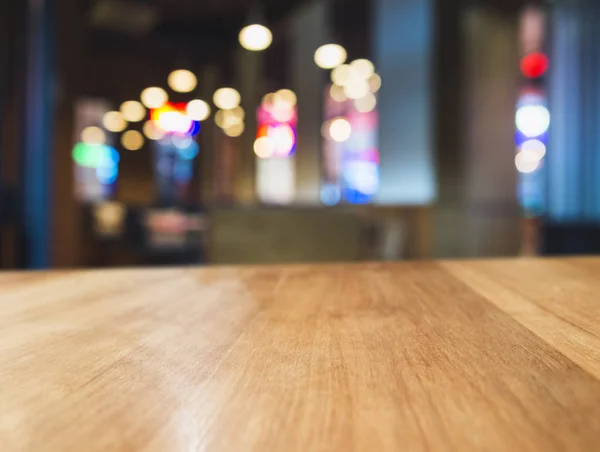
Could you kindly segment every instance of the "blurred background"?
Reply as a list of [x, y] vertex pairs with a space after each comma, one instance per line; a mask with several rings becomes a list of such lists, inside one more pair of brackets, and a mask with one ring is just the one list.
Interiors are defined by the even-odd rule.
[[590, 0], [3, 0], [0, 4], [0, 268], [31, 268], [348, 261], [597, 253], [600, 246], [600, 1]]

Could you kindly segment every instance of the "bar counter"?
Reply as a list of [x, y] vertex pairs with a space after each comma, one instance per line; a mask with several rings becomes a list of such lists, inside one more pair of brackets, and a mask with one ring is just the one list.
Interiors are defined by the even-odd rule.
[[0, 273], [0, 451], [25, 451], [169, 451], [342, 451], [600, 451], [600, 258], [352, 264], [66, 271]]

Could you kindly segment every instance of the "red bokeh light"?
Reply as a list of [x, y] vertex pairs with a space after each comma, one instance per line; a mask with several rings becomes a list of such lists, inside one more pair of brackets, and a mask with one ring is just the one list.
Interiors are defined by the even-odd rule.
[[548, 70], [549, 66], [549, 59], [544, 53], [540, 52], [536, 52], [527, 55], [522, 59], [521, 64], [521, 71], [523, 75], [529, 78], [538, 78], [542, 76]]

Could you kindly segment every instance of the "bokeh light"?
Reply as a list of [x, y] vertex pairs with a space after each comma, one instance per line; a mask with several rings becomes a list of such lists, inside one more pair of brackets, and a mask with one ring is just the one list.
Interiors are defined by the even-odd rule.
[[530, 78], [538, 78], [545, 74], [549, 67], [549, 59], [544, 53], [540, 52], [535, 52], [529, 54], [522, 58], [520, 68], [521, 66], [521, 71], [524, 76]]
[[168, 96], [165, 90], [159, 87], [149, 87], [142, 91], [140, 98], [145, 107], [152, 109], [162, 107], [168, 100]]
[[297, 102], [297, 98], [296, 94], [292, 91], [288, 89], [281, 89], [275, 93], [273, 102], [276, 108], [279, 106], [284, 107], [284, 106], [291, 109], [295, 106]]
[[168, 103], [157, 109], [153, 109], [151, 113], [151, 118], [156, 128], [166, 133], [188, 134], [192, 133], [197, 123], [184, 113], [185, 106], [179, 107], [174, 104]]
[[95, 168], [113, 166], [117, 165], [119, 163], [120, 157], [117, 150], [110, 146], [104, 145], [91, 145], [80, 142], [74, 146], [72, 154], [73, 159], [79, 166], [90, 168]]
[[345, 49], [341, 46], [337, 44], [327, 44], [322, 46], [317, 49], [314, 55], [314, 60], [317, 65], [318, 66], [324, 69], [332, 69], [344, 63], [347, 57], [347, 53]]
[[126, 120], [123, 117], [122, 113], [118, 111], [110, 111], [104, 114], [102, 122], [105, 129], [111, 132], [119, 133], [126, 129], [128, 124]]
[[340, 86], [344, 86], [350, 78], [352, 71], [349, 65], [343, 64], [334, 69], [331, 73], [331, 79], [333, 83]]
[[344, 118], [337, 118], [332, 120], [329, 124], [329, 128], [328, 132], [331, 139], [337, 142], [344, 142], [348, 140], [351, 136], [352, 130], [351, 126], [348, 120]]
[[548, 130], [550, 123], [550, 114], [547, 108], [541, 105], [526, 105], [519, 108], [516, 113], [516, 125], [519, 131], [523, 133], [526, 137], [536, 137], [542, 134]]
[[285, 123], [270, 125], [268, 129], [267, 136], [273, 147], [273, 153], [280, 156], [286, 156], [292, 153], [295, 147], [296, 141], [296, 136], [294, 131], [291, 126]]
[[220, 110], [216, 113], [215, 117], [215, 121], [218, 127], [222, 129], [232, 128], [233, 127], [243, 123], [243, 120], [245, 116], [244, 110], [240, 107], [235, 108], [230, 110]]
[[135, 151], [140, 149], [144, 144], [144, 139], [141, 133], [135, 130], [127, 130], [121, 137], [121, 143], [124, 148], [131, 151]]
[[164, 138], [164, 133], [156, 127], [153, 121], [149, 120], [144, 123], [143, 128], [143, 132], [146, 137], [151, 140], [159, 140], [163, 138]]
[[380, 76], [379, 75], [375, 73], [368, 79], [369, 89], [371, 93], [375, 93], [378, 92], [381, 87], [382, 81]]
[[266, 49], [272, 44], [272, 32], [266, 27], [259, 24], [253, 24], [243, 28], [239, 34], [239, 41], [242, 47], [251, 51], [261, 51]]
[[191, 71], [183, 69], [179, 69], [174, 71], [169, 74], [168, 79], [168, 84], [171, 89], [176, 92], [185, 93], [191, 92], [197, 85], [197, 78]]
[[270, 111], [272, 118], [279, 122], [289, 122], [294, 118], [295, 112], [294, 108], [286, 104], [278, 104], [276, 103], [271, 109]]
[[343, 102], [347, 100], [348, 99], [345, 94], [344, 92], [344, 88], [341, 86], [335, 84], [330, 86], [330, 94], [331, 98], [335, 100], [337, 102]]
[[186, 111], [188, 116], [192, 119], [198, 121], [203, 121], [207, 119], [210, 114], [210, 107], [207, 102], [199, 99], [194, 99], [187, 104]]
[[361, 98], [354, 101], [354, 104], [357, 111], [363, 113], [367, 113], [372, 111], [376, 108], [377, 100], [373, 94], [370, 93], [365, 96]]
[[136, 101], [126, 101], [120, 106], [120, 111], [124, 119], [130, 122], [138, 122], [143, 120], [146, 115], [146, 110], [140, 102]]
[[374, 75], [375, 70], [374, 66], [372, 62], [366, 59], [358, 59], [350, 63], [350, 67], [352, 70], [352, 74], [356, 77], [362, 79], [366, 81], [367, 80]]
[[106, 139], [106, 134], [100, 127], [91, 126], [83, 129], [81, 133], [81, 141], [86, 144], [91, 145], [100, 145], [105, 143]]
[[240, 93], [236, 90], [232, 88], [227, 87], [218, 89], [214, 94], [213, 99], [214, 104], [219, 108], [223, 110], [229, 110], [233, 109], [238, 106], [239, 106], [241, 99]]
[[171, 137], [172, 145], [179, 149], [185, 149], [189, 147], [193, 141], [193, 140], [190, 136], [184, 135], [175, 135]]
[[533, 157], [535, 156], [539, 161], [545, 156], [546, 152], [546, 146], [539, 140], [529, 140], [524, 142], [521, 146], [521, 152], [524, 152]]
[[195, 158], [198, 154], [199, 152], [199, 147], [196, 141], [192, 140], [191, 140], [188, 146], [182, 148], [178, 148], [178, 154], [185, 160], [191, 160]]
[[263, 96], [261, 103], [262, 106], [266, 108], [274, 103], [275, 99], [275, 93], [267, 93], [267, 94]]
[[366, 96], [369, 92], [369, 86], [366, 80], [358, 78], [351, 78], [344, 87], [344, 94], [350, 99], [359, 99]]
[[218, 127], [222, 129], [226, 127], [224, 110], [218, 110], [215, 115], [215, 122]]
[[245, 127], [243, 122], [240, 121], [240, 122], [231, 126], [227, 126], [227, 127], [223, 129], [225, 134], [230, 137], [237, 137], [241, 136], [244, 131]]
[[541, 161], [536, 157], [538, 156], [533, 153], [525, 151], [521, 151], [516, 155], [515, 160], [515, 164], [518, 171], [522, 173], [531, 173], [538, 169]]
[[253, 148], [256, 155], [260, 158], [268, 158], [272, 156], [274, 152], [274, 146], [270, 139], [266, 135], [255, 140]]
[[114, 183], [118, 176], [118, 165], [113, 165], [111, 166], [101, 166], [96, 168], [96, 174], [98, 181], [102, 184], [108, 185]]

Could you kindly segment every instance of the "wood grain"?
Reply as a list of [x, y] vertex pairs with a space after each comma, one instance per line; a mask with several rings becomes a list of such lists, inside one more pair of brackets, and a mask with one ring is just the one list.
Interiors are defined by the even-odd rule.
[[345, 265], [91, 271], [0, 274], [0, 451], [503, 451], [600, 451], [600, 259], [515, 260]]

